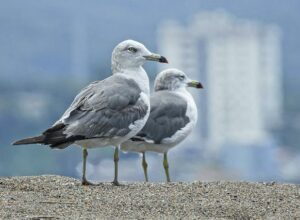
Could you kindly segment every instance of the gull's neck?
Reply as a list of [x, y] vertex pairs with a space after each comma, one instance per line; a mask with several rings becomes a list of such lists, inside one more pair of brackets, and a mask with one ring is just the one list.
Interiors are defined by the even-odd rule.
[[149, 80], [148, 76], [146, 72], [141, 66], [132, 68], [120, 68], [120, 66], [116, 66], [112, 67], [112, 73], [115, 74], [119, 74], [128, 78], [132, 79], [137, 83], [141, 90], [149, 96], [150, 95]]
[[189, 104], [191, 104], [195, 105], [195, 103], [193, 97], [189, 91], [188, 91], [186, 87], [182, 87], [178, 88], [174, 90], [171, 90], [174, 92], [178, 94], [182, 97], [187, 100]]
[[180, 87], [169, 91], [172, 91], [176, 93], [179, 93], [183, 95], [191, 96], [191, 95], [188, 91], [185, 86], [181, 86], [183, 87]]
[[186, 87], [182, 87], [172, 91], [174, 92], [181, 96], [182, 98], [186, 100], [187, 104], [187, 113], [186, 113], [192, 122], [193, 122], [194, 126], [197, 120], [198, 116], [197, 110], [197, 106], [196, 105], [193, 97], [189, 91], [188, 91]]
[[115, 61], [112, 57], [111, 65], [112, 73], [113, 74], [123, 72], [123, 68], [124, 69], [120, 63]]
[[188, 94], [186, 95], [190, 94], [186, 88], [185, 86], [177, 87], [178, 86], [174, 87], [170, 86], [168, 87], [160, 87], [159, 89], [155, 89], [155, 92], [162, 91], [166, 91], [178, 93], [183, 94]]

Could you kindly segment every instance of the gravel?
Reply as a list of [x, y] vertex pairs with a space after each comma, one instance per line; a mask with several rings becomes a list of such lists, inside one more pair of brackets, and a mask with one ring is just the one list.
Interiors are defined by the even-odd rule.
[[46, 175], [48, 176], [0, 178], [0, 219], [124, 219], [204, 219], [293, 219], [300, 218], [300, 185], [272, 183], [226, 182], [194, 182], [184, 183], [180, 182], [167, 184], [163, 183], [123, 183], [122, 187], [113, 186], [109, 183], [104, 183], [98, 186], [82, 186], [79, 180], [66, 177]]

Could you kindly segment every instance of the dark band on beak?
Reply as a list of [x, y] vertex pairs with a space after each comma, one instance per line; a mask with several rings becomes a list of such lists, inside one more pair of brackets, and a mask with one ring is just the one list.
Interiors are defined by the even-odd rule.
[[198, 82], [196, 86], [196, 88], [203, 89], [204, 88], [202, 84], [199, 82]]
[[159, 62], [162, 63], [168, 63], [168, 60], [163, 56], [162, 55], [159, 59]]

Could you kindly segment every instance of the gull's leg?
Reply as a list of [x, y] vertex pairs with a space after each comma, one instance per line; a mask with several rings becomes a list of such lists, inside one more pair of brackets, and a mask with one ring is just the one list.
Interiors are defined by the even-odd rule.
[[82, 185], [89, 185], [87, 184], [88, 182], [86, 179], [86, 161], [88, 154], [86, 147], [85, 149], [84, 147], [82, 152], [83, 154], [83, 162], [82, 177]]
[[83, 165], [82, 174], [83, 172], [82, 177], [82, 185], [96, 185], [92, 183], [88, 181], [87, 182], [86, 175], [86, 162], [88, 154], [87, 150], [84, 146], [83, 148]]
[[119, 147], [117, 146], [115, 147], [114, 158], [114, 179], [112, 183], [114, 183], [112, 184], [118, 186], [120, 185], [118, 181], [118, 170], [119, 154]]
[[167, 156], [167, 151], [165, 154], [164, 152], [163, 164], [165, 171], [167, 182], [170, 182], [169, 167]]
[[142, 155], [143, 155], [142, 162], [143, 169], [145, 178], [145, 181], [148, 182], [148, 176], [147, 169], [148, 165], [146, 161], [145, 152], [143, 152]]

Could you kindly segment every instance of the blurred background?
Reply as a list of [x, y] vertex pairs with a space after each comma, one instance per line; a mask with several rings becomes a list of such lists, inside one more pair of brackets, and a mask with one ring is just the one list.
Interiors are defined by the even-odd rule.
[[[300, 183], [300, 76], [298, 72], [300, 68], [300, 24], [299, 1], [260, 0], [244, 1], [210, 0], [168, 1], [154, 0], [150, 2], [133, 0], [129, 1], [31, 0], [22, 1], [14, 0], [0, 0], [0, 176], [55, 174], [71, 176], [77, 178], [81, 177], [81, 149], [75, 146], [62, 150], [52, 150], [45, 146], [23, 146], [13, 147], [9, 144], [14, 140], [38, 134], [55, 122], [62, 114], [82, 87], [95, 80], [100, 80], [110, 75], [110, 62], [111, 52], [115, 45], [124, 39], [133, 39], [143, 42], [151, 51], [160, 53], [168, 58], [171, 64], [165, 65], [152, 63], [144, 65], [152, 81], [157, 73], [164, 68], [175, 67], [185, 71], [190, 77], [201, 81], [206, 89], [191, 91], [195, 97], [199, 111], [198, 125], [191, 136], [169, 153], [170, 170], [173, 181], [185, 181], [200, 180], [205, 181], [224, 180], [273, 181]], [[93, 180], [110, 181], [113, 177], [113, 148], [108, 148], [89, 150], [88, 165], [88, 177]], [[139, 154], [122, 153], [120, 163], [120, 180], [139, 181], [144, 180]], [[149, 175], [151, 181], [165, 181], [161, 156], [153, 153], [148, 153]]]

